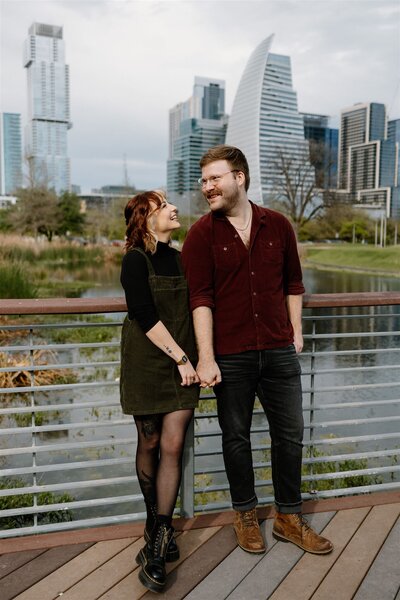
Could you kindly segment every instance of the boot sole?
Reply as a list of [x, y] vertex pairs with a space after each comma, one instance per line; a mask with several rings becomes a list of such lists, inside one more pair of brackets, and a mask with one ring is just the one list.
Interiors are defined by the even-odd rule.
[[146, 575], [146, 573], [142, 569], [139, 573], [139, 577], [138, 575], [139, 580], [142, 584], [142, 585], [151, 591], [157, 593], [162, 593], [164, 590], [165, 584], [161, 585], [156, 583], [150, 578]]
[[146, 564], [146, 560], [143, 554], [143, 550], [140, 550], [135, 559], [137, 564], [142, 567], [138, 577], [143, 586], [153, 592], [158, 593], [162, 593], [164, 590], [165, 584], [160, 584], [156, 582], [152, 579], [145, 573], [144, 568]]
[[289, 538], [284, 537], [280, 534], [273, 531], [272, 534], [275, 539], [279, 541], [282, 541], [286, 543], [291, 543], [297, 546], [303, 550], [310, 553], [319, 555], [331, 553], [333, 549], [333, 547], [330, 548], [326, 550], [322, 550], [320, 551], [308, 549], [297, 542]]

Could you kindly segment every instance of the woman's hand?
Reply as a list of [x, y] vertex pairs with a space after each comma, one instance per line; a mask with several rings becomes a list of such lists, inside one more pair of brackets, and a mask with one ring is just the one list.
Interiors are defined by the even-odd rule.
[[189, 386], [195, 383], [199, 383], [199, 378], [197, 374], [190, 361], [188, 360], [186, 364], [180, 365], [176, 365], [182, 378], [181, 386]]

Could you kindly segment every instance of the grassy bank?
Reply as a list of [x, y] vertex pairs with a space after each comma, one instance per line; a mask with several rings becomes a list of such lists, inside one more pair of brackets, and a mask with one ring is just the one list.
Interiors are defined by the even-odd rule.
[[320, 268], [332, 270], [346, 270], [375, 273], [386, 274], [400, 277], [400, 246], [392, 246], [383, 248], [366, 245], [352, 244], [335, 245], [331, 244], [326, 244], [322, 245], [301, 245], [301, 252], [302, 263], [304, 267]]
[[[0, 234], [0, 298], [29, 298], [59, 296], [75, 297], [94, 285], [90, 275], [81, 280], [79, 273], [82, 268], [92, 266], [97, 269], [107, 264], [119, 264], [121, 260], [122, 249], [118, 247], [94, 245], [90, 244], [85, 246], [61, 240], [57, 240], [50, 242], [44, 239], [35, 239], [16, 235]], [[66, 273], [61, 273], [64, 268]]]

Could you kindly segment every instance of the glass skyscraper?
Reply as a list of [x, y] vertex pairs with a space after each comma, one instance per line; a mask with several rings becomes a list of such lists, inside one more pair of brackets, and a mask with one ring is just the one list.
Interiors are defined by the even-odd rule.
[[[279, 171], [276, 158], [280, 154], [296, 161], [307, 161], [309, 143], [305, 140], [303, 118], [299, 113], [297, 105], [297, 94], [293, 88], [290, 57], [271, 53], [270, 50], [274, 36], [271, 35], [259, 44], [249, 58], [238, 87], [227, 129], [226, 144], [238, 147], [244, 152], [249, 163], [251, 181], [248, 193], [250, 199], [255, 203], [267, 205], [279, 199], [279, 191], [283, 178]], [[306, 183], [312, 183], [314, 176], [310, 166]]]
[[169, 111], [169, 158], [167, 164], [167, 188], [169, 193], [174, 195], [174, 202], [180, 203], [176, 195], [181, 195], [198, 189], [197, 179], [201, 176], [199, 161], [206, 150], [225, 141], [227, 118], [224, 113], [225, 109], [225, 82], [221, 80], [195, 76], [193, 95], [187, 100], [178, 104]]
[[12, 195], [22, 184], [22, 152], [21, 129], [21, 115], [18, 113], [0, 113], [0, 195]]
[[398, 144], [395, 125], [391, 125], [388, 131], [385, 105], [378, 103], [360, 103], [341, 111], [341, 120], [339, 140], [339, 165], [338, 186], [347, 192], [351, 201], [357, 206], [368, 209], [372, 212], [384, 213], [386, 216], [399, 217], [398, 195]]
[[70, 162], [67, 152], [67, 132], [72, 125], [70, 121], [69, 67], [65, 63], [65, 50], [62, 27], [39, 23], [35, 23], [30, 27], [28, 38], [25, 43], [24, 54], [24, 65], [27, 70], [28, 86], [28, 124], [26, 132], [26, 153], [29, 163], [31, 175], [34, 179], [35, 184], [45, 185], [50, 188], [54, 188], [57, 193], [70, 189]]
[[338, 129], [329, 128], [329, 116], [310, 113], [301, 113], [304, 121], [304, 128], [305, 138], [310, 142], [310, 160], [315, 168], [316, 182], [318, 188], [329, 190], [337, 187], [337, 167], [338, 145]]

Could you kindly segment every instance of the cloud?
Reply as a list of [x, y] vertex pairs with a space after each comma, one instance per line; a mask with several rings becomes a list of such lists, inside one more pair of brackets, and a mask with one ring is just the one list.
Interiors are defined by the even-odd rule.
[[130, 177], [139, 188], [165, 184], [168, 141], [168, 109], [190, 96], [195, 75], [226, 79], [226, 110], [230, 111], [241, 75], [252, 50], [268, 35], [276, 33], [272, 51], [291, 56], [294, 82], [300, 110], [338, 116], [341, 109], [356, 102], [376, 101], [387, 103], [395, 118], [400, 116], [395, 94], [399, 67], [399, 3], [391, 0], [334, 0], [322, 2], [318, 0], [277, 1], [261, 0], [178, 1], [86, 0], [0, 0], [0, 13], [2, 110], [21, 112], [26, 120], [26, 73], [22, 66], [22, 48], [29, 26], [35, 21], [63, 26], [67, 62], [70, 66], [71, 86], [71, 118], [74, 124], [69, 134], [69, 152], [72, 163], [73, 181], [88, 189], [108, 183], [121, 183], [123, 175], [123, 154], [127, 156]]

